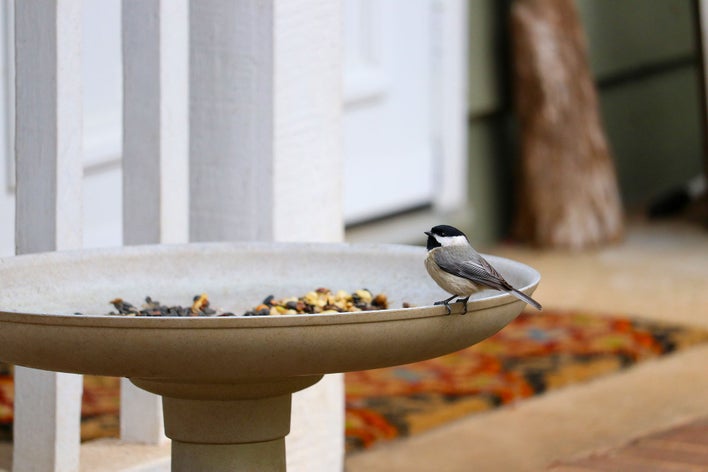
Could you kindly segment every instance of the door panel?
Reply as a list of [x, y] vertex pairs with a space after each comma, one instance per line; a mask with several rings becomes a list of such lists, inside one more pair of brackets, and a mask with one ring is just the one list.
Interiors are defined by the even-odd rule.
[[343, 127], [344, 139], [344, 212], [347, 223], [356, 222], [432, 202], [433, 164], [431, 114], [431, 29], [433, 9], [429, 1], [398, 2], [387, 0], [344, 0], [344, 7]]

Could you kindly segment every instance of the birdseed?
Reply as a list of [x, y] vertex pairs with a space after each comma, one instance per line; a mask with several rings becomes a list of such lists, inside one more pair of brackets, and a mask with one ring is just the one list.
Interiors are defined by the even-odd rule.
[[[240, 316], [270, 316], [300, 314], [317, 314], [350, 313], [363, 311], [382, 310], [389, 308], [387, 296], [382, 293], [374, 295], [369, 289], [360, 289], [351, 293], [341, 290], [334, 292], [327, 288], [320, 287], [301, 296], [278, 299], [272, 294], [267, 296], [260, 304], [245, 312]], [[175, 305], [171, 306], [162, 304], [148, 296], [140, 308], [121, 298], [116, 298], [110, 302], [117, 311], [111, 311], [106, 315], [121, 316], [163, 317], [204, 317], [237, 316], [232, 312], [212, 307], [207, 294], [200, 294], [193, 297], [191, 306]], [[404, 303], [403, 307], [410, 307], [408, 303]]]

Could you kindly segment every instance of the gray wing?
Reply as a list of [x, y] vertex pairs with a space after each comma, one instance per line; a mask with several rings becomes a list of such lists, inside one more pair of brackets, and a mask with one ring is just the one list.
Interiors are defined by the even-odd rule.
[[476, 251], [470, 247], [454, 246], [448, 246], [434, 252], [435, 261], [443, 270], [449, 273], [469, 280], [475, 283], [491, 288], [504, 291], [513, 289], [509, 283], [480, 255]]

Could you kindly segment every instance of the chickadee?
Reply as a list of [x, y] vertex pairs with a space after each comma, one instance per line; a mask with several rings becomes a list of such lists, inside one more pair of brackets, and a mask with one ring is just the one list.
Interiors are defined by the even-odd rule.
[[428, 254], [425, 260], [426, 269], [435, 282], [444, 290], [453, 295], [449, 298], [435, 303], [436, 305], [445, 304], [449, 315], [451, 311], [449, 304], [452, 299], [457, 297], [456, 302], [462, 302], [467, 313], [467, 302], [470, 295], [484, 288], [489, 288], [509, 293], [540, 311], [543, 307], [530, 297], [512, 287], [492, 265], [472, 248], [465, 234], [456, 228], [448, 225], [439, 225], [424, 233], [428, 236], [427, 243]]

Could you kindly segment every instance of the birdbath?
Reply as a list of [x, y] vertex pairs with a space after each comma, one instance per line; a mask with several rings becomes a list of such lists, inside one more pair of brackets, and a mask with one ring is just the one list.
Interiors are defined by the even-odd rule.
[[[285, 437], [290, 429], [291, 393], [315, 384], [324, 374], [377, 368], [420, 361], [463, 349], [496, 333], [519, 314], [524, 304], [508, 294], [487, 290], [470, 298], [465, 316], [462, 307], [454, 304], [452, 314], [432, 302], [447, 297], [426, 274], [423, 264], [425, 252], [421, 247], [386, 245], [235, 243], [203, 243], [147, 246], [37, 254], [0, 259], [0, 361], [51, 371], [126, 377], [141, 388], [162, 396], [166, 435], [172, 439], [172, 471], [285, 470]], [[277, 297], [298, 296], [319, 287], [352, 291], [363, 288], [387, 294], [391, 309], [347, 314], [162, 318], [106, 316], [109, 301], [117, 297], [138, 301], [149, 295], [164, 303], [182, 303], [196, 293], [207, 293], [214, 304], [238, 314], [248, 310], [270, 293]], [[489, 256], [489, 260], [510, 283], [530, 295], [540, 280], [539, 274], [528, 266], [506, 259]], [[405, 301], [414, 308], [400, 308]]]

